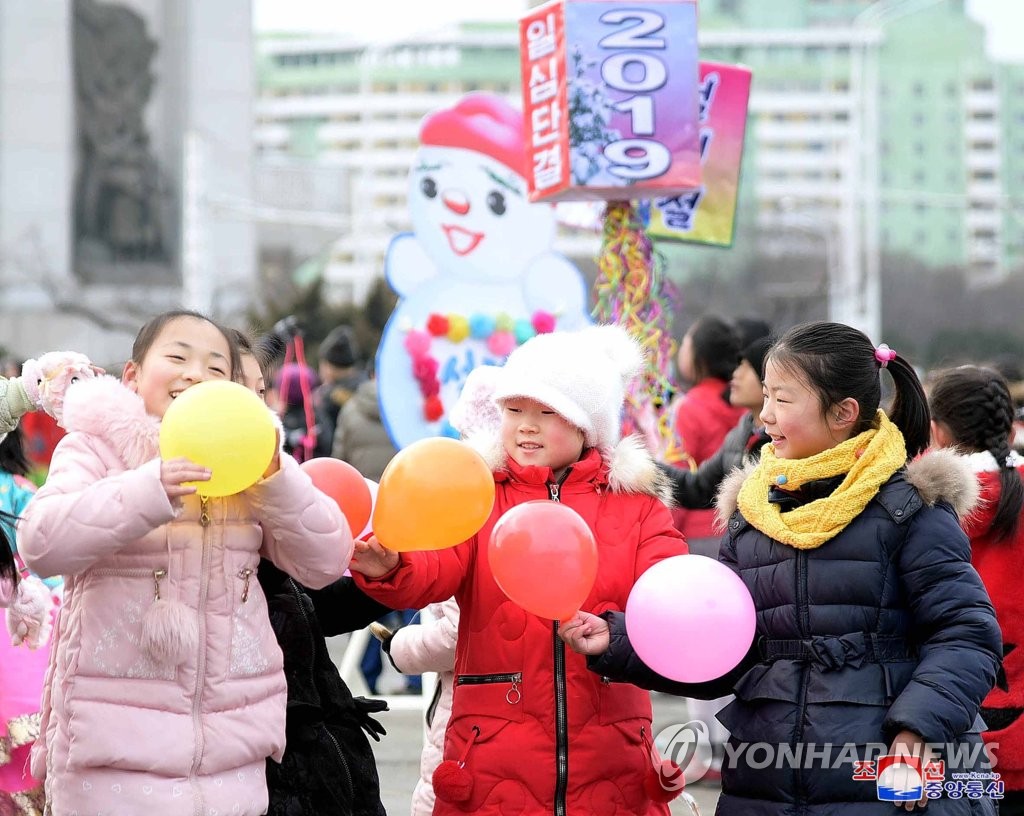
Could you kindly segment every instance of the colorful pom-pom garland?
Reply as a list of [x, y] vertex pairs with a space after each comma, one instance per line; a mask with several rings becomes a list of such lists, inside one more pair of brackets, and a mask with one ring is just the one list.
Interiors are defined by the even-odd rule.
[[456, 345], [470, 338], [485, 342], [489, 351], [496, 356], [505, 358], [517, 347], [537, 334], [549, 333], [555, 329], [558, 318], [550, 312], [538, 310], [528, 319], [515, 319], [504, 313], [494, 316], [476, 313], [468, 317], [461, 315], [432, 313], [427, 318], [425, 330], [414, 329], [407, 332], [403, 344], [412, 360], [412, 374], [417, 381], [424, 400], [423, 413], [427, 422], [437, 422], [445, 415], [445, 408], [440, 394], [439, 361], [430, 353], [433, 339], [445, 339]]

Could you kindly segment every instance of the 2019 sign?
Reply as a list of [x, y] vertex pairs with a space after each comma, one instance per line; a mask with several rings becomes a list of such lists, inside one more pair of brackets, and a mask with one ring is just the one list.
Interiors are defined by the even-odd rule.
[[615, 199], [671, 195], [697, 187], [700, 182], [696, 8], [693, 0], [653, 0], [642, 5], [626, 2], [555, 0], [527, 14], [520, 23], [524, 109], [532, 171], [528, 178], [531, 200]]

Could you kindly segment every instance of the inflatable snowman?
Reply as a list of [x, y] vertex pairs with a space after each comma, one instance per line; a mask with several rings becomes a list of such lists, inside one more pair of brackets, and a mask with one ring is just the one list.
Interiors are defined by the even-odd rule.
[[454, 107], [429, 114], [421, 126], [419, 148], [409, 178], [408, 197], [414, 232], [394, 237], [384, 264], [388, 283], [401, 298], [384, 331], [377, 357], [378, 391], [382, 418], [392, 440], [400, 448], [427, 436], [456, 435], [446, 420], [470, 371], [482, 364], [501, 365], [514, 348], [539, 332], [578, 329], [589, 323], [586, 288], [581, 274], [566, 258], [551, 251], [556, 225], [552, 206], [528, 203], [525, 176], [527, 172], [522, 114], [497, 96], [476, 92], [463, 97]]

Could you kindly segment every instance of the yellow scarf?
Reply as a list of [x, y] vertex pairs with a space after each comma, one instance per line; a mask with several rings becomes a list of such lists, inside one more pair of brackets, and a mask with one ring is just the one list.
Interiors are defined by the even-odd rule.
[[[907, 462], [907, 454], [904, 439], [899, 429], [881, 411], [876, 416], [877, 429], [868, 430], [834, 447], [808, 458], [791, 460], [777, 458], [772, 443], [764, 446], [758, 466], [744, 482], [738, 495], [738, 507], [750, 524], [773, 539], [799, 549], [817, 548], [843, 530], [866, 506], [886, 481]], [[795, 491], [808, 482], [835, 477], [846, 473], [844, 479], [832, 494], [783, 513], [778, 505], [768, 501], [770, 488], [777, 486], [788, 491]]]

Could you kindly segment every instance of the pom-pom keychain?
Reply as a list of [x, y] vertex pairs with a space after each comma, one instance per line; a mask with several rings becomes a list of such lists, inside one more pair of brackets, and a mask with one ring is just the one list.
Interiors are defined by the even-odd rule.
[[646, 729], [642, 729], [642, 749], [645, 753], [648, 764], [644, 780], [644, 788], [647, 795], [652, 801], [659, 803], [667, 803], [675, 799], [683, 792], [685, 785], [683, 771], [674, 761], [661, 758], [656, 748], [647, 733]]
[[467, 802], [471, 797], [473, 785], [473, 779], [471, 775], [465, 768], [468, 755], [480, 733], [480, 729], [474, 725], [468, 742], [459, 760], [446, 760], [441, 762], [435, 770], [432, 776], [432, 783], [436, 797], [444, 801], [455, 804]]

